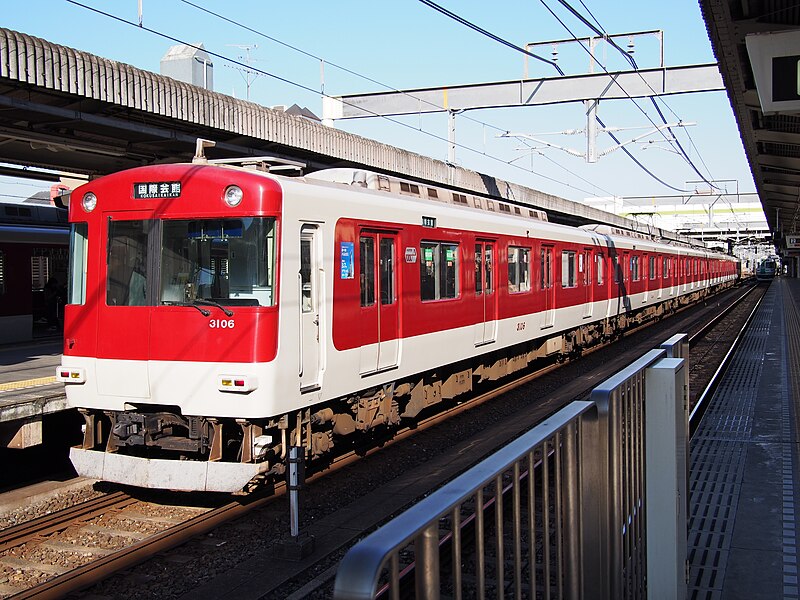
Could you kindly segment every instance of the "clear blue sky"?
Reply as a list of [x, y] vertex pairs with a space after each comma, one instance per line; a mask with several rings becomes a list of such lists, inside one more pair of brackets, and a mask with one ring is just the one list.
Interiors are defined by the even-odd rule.
[[[321, 87], [321, 62], [257, 35], [263, 33], [325, 60], [324, 92], [331, 95], [383, 90], [378, 84], [334, 68], [332, 62], [397, 89], [516, 79], [523, 77], [523, 55], [453, 21], [416, 0], [375, 1], [371, 0], [272, 2], [261, 0], [190, 0], [196, 4], [257, 31], [248, 31], [178, 0], [143, 0], [143, 24], [148, 28], [189, 43], [202, 42], [209, 51], [235, 60], [245, 54], [237, 45], [258, 46], [250, 50], [252, 67], [317, 91]], [[458, 119], [457, 142], [474, 150], [457, 148], [457, 161], [460, 165], [577, 201], [592, 196], [637, 196], [675, 193], [647, 175], [619, 150], [593, 165], [554, 149], [542, 150], [543, 155], [520, 152], [520, 141], [495, 137], [500, 129], [537, 134], [586, 127], [582, 105], [575, 103], [557, 106], [475, 111]], [[62, 0], [28, 0], [24, 2], [4, 2], [2, 26], [154, 72], [172, 41]], [[668, 121], [698, 122], [685, 130], [674, 130], [695, 165], [708, 179], [737, 180], [741, 193], [755, 190], [726, 93], [716, 92], [666, 97], [659, 105]], [[568, 0], [574, 8], [611, 34], [661, 28], [664, 33], [667, 66], [713, 62], [714, 58], [696, 0]], [[571, 34], [545, 9], [548, 5], [578, 37], [590, 35], [590, 31], [555, 0], [500, 0], [495, 2], [439, 0], [440, 5], [514, 44], [570, 38]], [[341, 121], [336, 127], [440, 159], [447, 157], [447, 125], [443, 115], [399, 118], [409, 128], [379, 119]], [[646, 139], [662, 140], [644, 151], [639, 143], [628, 148], [655, 175], [675, 188], [687, 189], [687, 182], [700, 179], [684, 159], [670, 149], [658, 133]], [[251, 83], [250, 99], [266, 106], [300, 104], [321, 115], [320, 95], [262, 74]], [[651, 123], [630, 100], [601, 102], [599, 115], [608, 126], [648, 127]], [[246, 97], [244, 74], [214, 57], [215, 91]], [[80, 0], [85, 4], [137, 23], [137, 0]], [[586, 72], [588, 57], [573, 46], [560, 48], [559, 65], [568, 73]], [[657, 67], [658, 47], [654, 38], [637, 40], [635, 57], [640, 67]], [[584, 151], [586, 142], [582, 136], [546, 136], [547, 141]], [[608, 47], [598, 56], [610, 70], [625, 68], [621, 57]], [[650, 101], [638, 102], [655, 123], [662, 123]], [[532, 66], [532, 76], [555, 76], [551, 66]], [[0, 184], [0, 193], [27, 194], [31, 183], [12, 191]], [[616, 134], [624, 140], [644, 132], [639, 129]], [[603, 135], [598, 142], [601, 150], [614, 143]], [[537, 51], [550, 58], [548, 47]], [[729, 191], [735, 191], [736, 183], [727, 183]]]

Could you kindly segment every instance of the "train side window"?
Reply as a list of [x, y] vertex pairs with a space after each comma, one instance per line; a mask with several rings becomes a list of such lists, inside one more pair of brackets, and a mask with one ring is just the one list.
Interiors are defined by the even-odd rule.
[[67, 303], [80, 305], [85, 303], [86, 295], [86, 283], [88, 248], [88, 223], [74, 223], [71, 228], [70, 237], [69, 272], [67, 299]]
[[427, 242], [423, 241], [420, 245], [421, 250], [420, 273], [420, 283], [421, 299], [425, 301], [457, 298], [459, 288], [458, 265], [458, 244], [439, 242]]
[[374, 256], [375, 252], [373, 237], [361, 237], [359, 245], [360, 247], [360, 274], [361, 306], [366, 307], [374, 305], [375, 301], [374, 293], [375, 287]]
[[575, 251], [562, 251], [562, 288], [571, 288], [576, 286]]
[[651, 280], [656, 279], [657, 274], [657, 270], [656, 266], [657, 264], [655, 256], [649, 256], [649, 277]]
[[5, 294], [5, 252], [0, 249], [0, 295]]
[[663, 258], [662, 267], [662, 277], [663, 279], [667, 279], [669, 275], [669, 259], [665, 257]]
[[509, 246], [508, 251], [508, 275], [509, 293], [521, 293], [530, 291], [530, 248]]

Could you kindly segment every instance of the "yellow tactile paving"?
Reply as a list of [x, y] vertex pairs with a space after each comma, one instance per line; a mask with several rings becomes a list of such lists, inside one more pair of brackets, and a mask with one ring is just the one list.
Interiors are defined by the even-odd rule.
[[50, 376], [48, 377], [43, 377], [20, 381], [0, 383], [0, 391], [8, 391], [28, 388], [51, 384], [56, 382], [56, 376]]

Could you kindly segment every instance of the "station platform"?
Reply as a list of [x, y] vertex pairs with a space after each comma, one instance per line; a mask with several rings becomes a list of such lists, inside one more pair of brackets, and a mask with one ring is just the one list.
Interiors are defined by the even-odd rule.
[[55, 381], [55, 370], [61, 360], [62, 341], [59, 337], [22, 344], [0, 346], [0, 447], [25, 448], [42, 443], [42, 419], [47, 415], [62, 411], [67, 408], [64, 385]]
[[704, 418], [691, 441], [690, 451], [689, 572], [688, 599], [770, 599], [799, 597], [796, 522], [798, 511], [798, 418], [800, 414], [800, 279], [778, 279], [772, 282], [719, 387], [711, 400]]

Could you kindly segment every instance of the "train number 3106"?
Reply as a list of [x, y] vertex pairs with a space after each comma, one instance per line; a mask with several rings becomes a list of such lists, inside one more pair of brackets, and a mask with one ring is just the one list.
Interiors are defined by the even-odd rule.
[[235, 324], [235, 319], [224, 320], [226, 319], [211, 319], [209, 322], [209, 327], [213, 329], [220, 329], [218, 328], [227, 329], [233, 329]]

